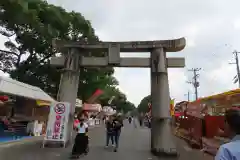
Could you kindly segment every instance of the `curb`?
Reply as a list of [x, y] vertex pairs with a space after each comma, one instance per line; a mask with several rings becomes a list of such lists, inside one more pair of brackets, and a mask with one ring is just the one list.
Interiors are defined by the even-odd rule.
[[[39, 136], [37, 137], [31, 137], [23, 139], [15, 140], [8, 142], [4, 142], [0, 143], [0, 149], [7, 148], [9, 148], [13, 146], [20, 145], [29, 144], [33, 143], [42, 142], [44, 138], [44, 136]], [[92, 129], [101, 127], [103, 125], [93, 125], [95, 126], [90, 126], [89, 129], [91, 129], [92, 131]]]
[[29, 144], [33, 143], [40, 142], [43, 140], [43, 136], [38, 136], [40, 137], [33, 137], [24, 139], [16, 140], [13, 141], [0, 143], [0, 149], [5, 148], [7, 148], [18, 145]]

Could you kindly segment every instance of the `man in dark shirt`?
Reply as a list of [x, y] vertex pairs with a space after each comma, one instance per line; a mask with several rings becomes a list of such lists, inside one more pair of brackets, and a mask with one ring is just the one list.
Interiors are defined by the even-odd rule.
[[121, 116], [117, 116], [113, 118], [113, 124], [112, 122], [114, 130], [114, 135], [113, 133], [114, 137], [115, 145], [116, 145], [114, 151], [114, 152], [118, 152], [117, 151], [119, 144], [119, 138], [121, 133], [121, 129], [123, 126], [123, 122]]
[[215, 157], [215, 160], [240, 160], [240, 150], [239, 152], [240, 144], [240, 109], [235, 107], [233, 107], [226, 111], [225, 116], [225, 129], [228, 133], [229, 131], [229, 138], [231, 138], [231, 141], [220, 146], [217, 153]]
[[109, 144], [109, 140], [111, 139], [111, 142], [113, 146], [114, 144], [114, 139], [113, 135], [114, 137], [113, 133], [114, 135], [114, 131], [112, 117], [109, 117], [109, 120], [106, 121], [106, 148], [107, 148]]

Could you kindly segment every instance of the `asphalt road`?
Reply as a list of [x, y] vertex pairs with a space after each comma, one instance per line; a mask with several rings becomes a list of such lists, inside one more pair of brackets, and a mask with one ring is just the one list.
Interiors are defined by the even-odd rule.
[[[105, 133], [103, 127], [98, 127], [91, 130], [89, 134], [90, 136], [90, 150], [89, 155], [79, 158], [85, 160], [95, 160], [99, 159], [108, 160], [159, 160], [159, 158], [155, 157], [149, 152], [150, 144], [150, 132], [148, 128], [135, 128], [131, 125], [125, 123], [120, 139], [120, 146], [118, 152], [113, 152], [112, 148], [104, 149], [105, 141]], [[71, 145], [67, 148], [41, 148], [41, 142], [37, 141], [37, 142], [18, 145], [13, 145], [9, 147], [0, 147], [0, 160], [64, 160], [69, 159], [71, 150]], [[181, 140], [176, 137], [177, 147], [180, 154], [179, 160], [212, 160], [213, 158], [197, 150], [192, 150]], [[160, 158], [164, 160], [167, 158]]]

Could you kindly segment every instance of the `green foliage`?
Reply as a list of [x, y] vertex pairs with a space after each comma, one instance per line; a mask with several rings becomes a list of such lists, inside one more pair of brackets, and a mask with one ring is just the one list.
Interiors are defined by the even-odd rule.
[[138, 112], [141, 113], [141, 112], [145, 113], [149, 111], [149, 108], [148, 103], [151, 103], [151, 95], [149, 95], [143, 98], [138, 106]]
[[[0, 69], [4, 72], [9, 73], [11, 77], [18, 80], [41, 88], [56, 98], [56, 96], [60, 80], [60, 73], [56, 68], [49, 65], [49, 58], [57, 53], [57, 51], [52, 49], [52, 40], [55, 39], [81, 41], [94, 42], [99, 40], [95, 34], [90, 22], [83, 17], [80, 13], [73, 12], [66, 12], [63, 8], [48, 4], [46, 1], [40, 0], [2, 0], [0, 3], [0, 34], [8, 38], [8, 40], [4, 44], [8, 51], [0, 50]], [[115, 103], [118, 105], [118, 108], [126, 111], [134, 105], [127, 101], [126, 96], [117, 89], [115, 88], [118, 84], [117, 80], [112, 76], [114, 72], [113, 68], [110, 67], [106, 68], [81, 68], [80, 75], [78, 97], [84, 100], [88, 99], [93, 93], [98, 88], [103, 90], [111, 88], [114, 91], [106, 95], [104, 100], [102, 98], [103, 104], [112, 96], [111, 93], [116, 95]], [[104, 56], [105, 52], [89, 52], [84, 55], [87, 56]]]
[[119, 111], [123, 111], [125, 113], [129, 112], [127, 111], [131, 111], [135, 109], [136, 109], [135, 105], [127, 100], [127, 99], [124, 93], [123, 93], [117, 88], [112, 86], [108, 86], [104, 89], [104, 93], [99, 99], [103, 105], [109, 105], [108, 102], [111, 97], [114, 96], [114, 98], [111, 104], [112, 105], [117, 107], [116, 109]]

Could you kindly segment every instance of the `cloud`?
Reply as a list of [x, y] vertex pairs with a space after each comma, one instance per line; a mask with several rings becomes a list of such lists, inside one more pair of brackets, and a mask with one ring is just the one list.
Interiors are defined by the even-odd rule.
[[[232, 50], [238, 49], [240, 33], [240, 13], [238, 8], [240, 1], [234, 0], [230, 2], [223, 0], [203, 0], [199, 1], [185, 0], [178, 1], [172, 0], [165, 1], [161, 0], [120, 0], [65, 0], [47, 0], [51, 3], [62, 6], [69, 11], [74, 10], [83, 14], [86, 18], [90, 20], [98, 36], [103, 40], [119, 41], [142, 40], [170, 39], [173, 38], [186, 37], [187, 41], [187, 45], [185, 49], [178, 53], [168, 53], [168, 56], [186, 57], [186, 68], [182, 69], [169, 69], [169, 76], [171, 96], [178, 101], [188, 98], [184, 95], [190, 90], [192, 100], [193, 98], [193, 90], [191, 85], [185, 82], [192, 79], [193, 73], [187, 70], [197, 66], [203, 69], [199, 72], [200, 76], [199, 80], [200, 84], [199, 93], [200, 96], [206, 96], [238, 87], [232, 80], [236, 73], [235, 65], [230, 65], [227, 63], [233, 59]], [[117, 68], [115, 74], [120, 82], [120, 87], [127, 95], [130, 101], [138, 104], [142, 98], [150, 93], [150, 76], [149, 69], [133, 69]], [[143, 56], [143, 53], [134, 53], [129, 56]], [[144, 56], [148, 56], [146, 53]]]

